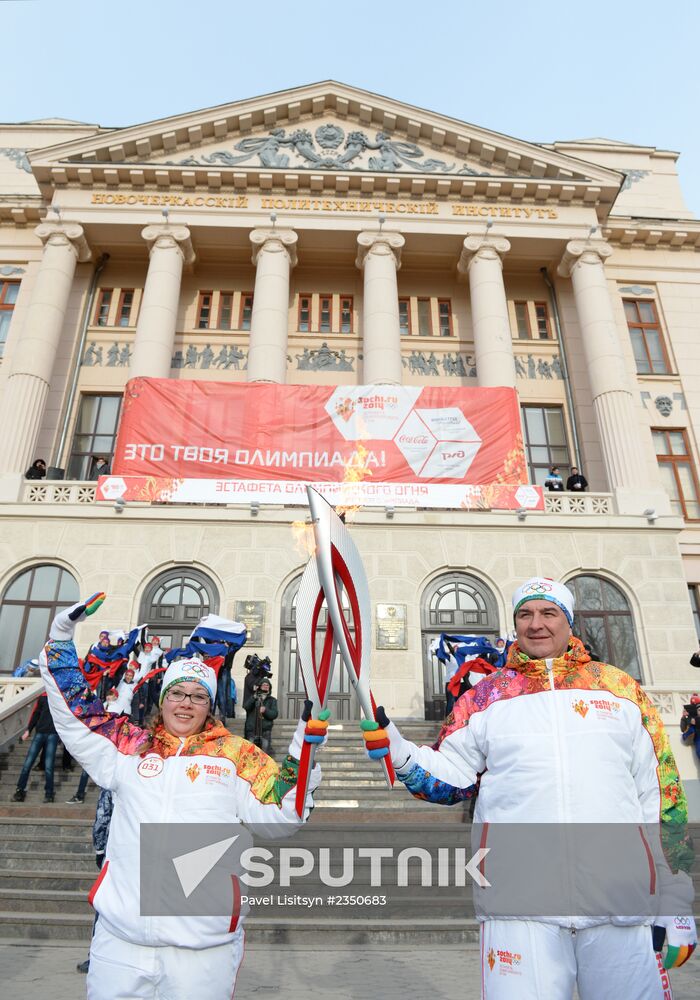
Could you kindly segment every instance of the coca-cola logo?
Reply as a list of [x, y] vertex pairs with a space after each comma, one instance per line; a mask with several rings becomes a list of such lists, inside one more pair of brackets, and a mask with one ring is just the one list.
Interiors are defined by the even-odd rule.
[[429, 444], [429, 438], [425, 435], [411, 435], [403, 434], [399, 436], [399, 443], [407, 445], [425, 445]]

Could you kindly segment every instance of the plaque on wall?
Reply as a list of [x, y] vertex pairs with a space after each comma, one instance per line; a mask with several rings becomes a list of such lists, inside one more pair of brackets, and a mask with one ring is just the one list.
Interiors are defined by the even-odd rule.
[[247, 646], [262, 646], [265, 620], [265, 601], [235, 601], [235, 609], [234, 616], [236, 620], [246, 625], [247, 631]]
[[377, 649], [407, 649], [406, 623], [406, 605], [386, 604], [377, 604]]

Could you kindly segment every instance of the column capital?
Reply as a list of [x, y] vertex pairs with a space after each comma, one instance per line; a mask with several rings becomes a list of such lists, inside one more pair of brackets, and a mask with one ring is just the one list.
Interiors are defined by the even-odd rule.
[[43, 222], [35, 230], [35, 235], [41, 240], [45, 247], [49, 245], [70, 247], [76, 258], [77, 262], [83, 263], [89, 261], [92, 256], [91, 250], [87, 242], [82, 226], [77, 223], [69, 222]]
[[362, 270], [368, 255], [385, 256], [393, 256], [396, 269], [400, 269], [401, 263], [401, 251], [405, 244], [405, 239], [400, 233], [393, 231], [364, 231], [359, 233], [357, 239], [358, 251], [355, 263], [358, 268]]
[[603, 265], [608, 257], [613, 253], [612, 247], [606, 242], [602, 240], [573, 240], [568, 243], [561, 261], [557, 269], [558, 276], [569, 277], [578, 264], [588, 264]]
[[464, 238], [463, 245], [458, 264], [458, 271], [463, 274], [468, 274], [471, 265], [475, 259], [497, 261], [502, 268], [502, 256], [511, 250], [511, 245], [507, 238], [487, 235], [481, 236], [471, 235]]
[[298, 239], [297, 233], [290, 229], [279, 229], [275, 228], [265, 229], [253, 229], [249, 235], [253, 247], [252, 262], [256, 266], [260, 254], [263, 250], [270, 253], [286, 253], [291, 267], [296, 266], [298, 260], [296, 250]]
[[195, 255], [191, 240], [190, 230], [184, 225], [154, 224], [145, 227], [140, 234], [148, 245], [149, 256], [155, 248], [162, 249], [175, 249], [181, 254], [184, 263], [189, 265], [195, 262]]

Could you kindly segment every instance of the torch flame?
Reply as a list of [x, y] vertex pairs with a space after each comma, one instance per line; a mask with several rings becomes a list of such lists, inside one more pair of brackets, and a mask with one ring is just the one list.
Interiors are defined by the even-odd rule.
[[[348, 458], [345, 464], [342, 484], [346, 484], [360, 482], [372, 474], [367, 464], [368, 450], [361, 441], [358, 441], [354, 450]], [[311, 557], [315, 554], [316, 546], [312, 523], [305, 521], [295, 521], [291, 524], [295, 545], [301, 555]], [[339, 517], [345, 522], [353, 517], [360, 508], [361, 504], [348, 504], [336, 505], [335, 510]]]
[[291, 526], [294, 539], [295, 546], [301, 555], [311, 558], [315, 554], [316, 548], [313, 526], [310, 522], [302, 521], [294, 521]]
[[[355, 450], [349, 457], [346, 463], [342, 482], [343, 484], [359, 482], [372, 475], [367, 463], [368, 450], [361, 441], [356, 444]], [[359, 509], [361, 504], [339, 504], [335, 509], [337, 514], [345, 521], [349, 518], [350, 520]]]

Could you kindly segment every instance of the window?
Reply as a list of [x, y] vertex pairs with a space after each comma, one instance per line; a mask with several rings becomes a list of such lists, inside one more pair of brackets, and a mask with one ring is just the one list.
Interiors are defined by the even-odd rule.
[[108, 325], [109, 313], [113, 291], [112, 289], [102, 288], [99, 292], [96, 305], [94, 325], [103, 327]]
[[537, 335], [539, 339], [551, 339], [551, 334], [547, 304], [543, 302], [535, 302], [534, 304], [537, 328]]
[[200, 292], [199, 297], [197, 320], [196, 325], [198, 329], [208, 329], [210, 324], [213, 296], [213, 292]]
[[698, 584], [690, 584], [688, 588], [689, 597], [691, 605], [696, 632], [699, 642], [700, 640], [700, 599], [698, 595]]
[[134, 296], [134, 289], [122, 289], [120, 296], [118, 307], [118, 326], [127, 328], [130, 324], [130, 320]]
[[625, 671], [637, 680], [642, 680], [633, 620], [627, 599], [619, 588], [603, 578], [591, 575], [581, 575], [566, 583], [574, 591], [576, 610], [573, 631], [584, 643], [591, 646], [593, 659], [611, 664]]
[[311, 328], [311, 307], [312, 299], [311, 295], [300, 295], [298, 306], [298, 332], [309, 332]]
[[493, 594], [487, 585], [476, 578], [462, 573], [445, 574], [433, 581], [425, 591], [421, 601], [421, 633], [422, 637], [425, 713], [427, 719], [443, 719], [445, 712], [445, 667], [431, 651], [431, 644], [442, 632], [484, 635], [492, 639], [497, 636], [499, 630], [497, 604]]
[[697, 478], [685, 430], [651, 429], [659, 468], [663, 485], [670, 498], [672, 510], [687, 520], [700, 520], [700, 508]]
[[654, 302], [645, 300], [623, 300], [624, 307], [638, 374], [670, 374], [670, 368], [663, 341], [662, 334]]
[[570, 472], [570, 462], [562, 408], [556, 407], [523, 406], [523, 421], [527, 459], [529, 468], [530, 480], [533, 484], [543, 485], [551, 466], [558, 466], [563, 479], [566, 480]]
[[518, 339], [530, 339], [531, 336], [528, 309], [528, 303], [525, 301], [516, 301], [514, 304], [517, 332]]
[[5, 591], [0, 609], [0, 671], [9, 672], [26, 660], [37, 657], [46, 641], [50, 625], [57, 612], [79, 600], [78, 584], [71, 574], [59, 566], [44, 564], [25, 570], [13, 579]]
[[141, 603], [139, 620], [149, 622], [149, 630], [160, 637], [162, 648], [180, 648], [185, 645], [189, 636], [201, 617], [210, 613], [219, 613], [218, 591], [213, 581], [202, 571], [189, 567], [177, 567], [159, 575], [147, 587]]
[[430, 299], [418, 299], [417, 305], [418, 307], [418, 324], [419, 328], [418, 335], [422, 337], [432, 336], [431, 304]]
[[332, 296], [321, 295], [319, 302], [319, 332], [324, 333], [331, 333], [332, 302]]
[[407, 336], [411, 335], [410, 300], [411, 299], [405, 299], [399, 299], [399, 316], [400, 334], [403, 336]]
[[6, 342], [10, 324], [19, 289], [19, 282], [10, 282], [0, 281], [0, 357], [2, 357], [4, 352], [4, 347]]
[[450, 300], [438, 300], [439, 333], [441, 337], [447, 337], [452, 336], [452, 328], [451, 305]]
[[220, 293], [219, 308], [218, 328], [224, 330], [230, 330], [232, 322], [233, 293], [227, 292]]
[[67, 478], [74, 480], [87, 480], [93, 475], [95, 456], [104, 456], [110, 462], [113, 455], [122, 397], [118, 395], [83, 395], [81, 402], [67, 470]]
[[353, 298], [350, 296], [341, 296], [340, 299], [340, 332], [346, 334], [353, 334]]
[[251, 328], [253, 305], [253, 294], [249, 292], [245, 292], [241, 294], [239, 325], [239, 329], [248, 332]]

